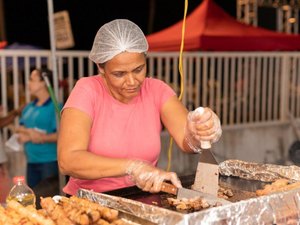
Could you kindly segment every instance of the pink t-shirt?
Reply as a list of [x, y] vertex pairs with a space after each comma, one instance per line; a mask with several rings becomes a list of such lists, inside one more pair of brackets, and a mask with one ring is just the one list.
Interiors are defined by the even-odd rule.
[[[118, 101], [111, 96], [106, 88], [102, 77], [98, 75], [94, 76], [81, 78], [76, 84], [69, 97], [63, 109], [72, 107], [80, 110], [86, 113], [91, 117], [93, 122], [90, 135], [90, 142], [87, 150], [98, 155], [115, 158], [127, 158], [144, 160], [156, 165], [159, 157], [161, 147], [160, 134], [162, 127], [160, 117], [160, 111], [164, 103], [172, 96], [176, 95], [174, 91], [166, 84], [158, 79], [150, 78], [145, 78], [139, 95], [132, 100], [129, 104], [125, 104]], [[71, 178], [63, 190], [67, 194], [75, 195], [80, 187], [81, 188], [102, 192], [121, 188], [134, 185], [127, 176], [119, 177], [104, 178], [96, 180], [87, 180]]]

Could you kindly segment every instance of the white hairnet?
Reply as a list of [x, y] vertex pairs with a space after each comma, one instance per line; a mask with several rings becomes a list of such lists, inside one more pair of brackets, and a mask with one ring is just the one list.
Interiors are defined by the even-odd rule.
[[125, 51], [129, 52], [133, 52], [140, 53], [147, 52], [148, 48], [148, 43], [145, 36], [140, 28], [134, 23], [128, 20], [124, 19], [117, 19], [103, 25], [98, 31], [95, 37], [92, 49], [89, 55], [89, 57], [93, 62], [98, 63], [103, 63], [111, 59], [115, 56]]

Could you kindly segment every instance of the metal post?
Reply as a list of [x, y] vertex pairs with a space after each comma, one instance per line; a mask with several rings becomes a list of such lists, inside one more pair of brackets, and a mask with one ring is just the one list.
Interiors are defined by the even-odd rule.
[[53, 4], [52, 0], [47, 0], [48, 4], [48, 11], [49, 25], [50, 43], [51, 48], [51, 52], [52, 68], [53, 73], [54, 91], [57, 98], [58, 96], [58, 77], [57, 68], [56, 51], [55, 40], [56, 40], [55, 36], [54, 27], [54, 23], [53, 8]]
[[[52, 65], [53, 77], [54, 87], [54, 91], [56, 98], [57, 100], [58, 98], [58, 74], [57, 69], [56, 50], [56, 44], [55, 46], [56, 41], [54, 29], [54, 23], [53, 8], [53, 4], [52, 0], [47, 0], [48, 4], [48, 8], [49, 26], [50, 41], [51, 47], [51, 53]], [[62, 189], [66, 182], [65, 176], [61, 174], [59, 174], [59, 186], [60, 194], [63, 195]]]

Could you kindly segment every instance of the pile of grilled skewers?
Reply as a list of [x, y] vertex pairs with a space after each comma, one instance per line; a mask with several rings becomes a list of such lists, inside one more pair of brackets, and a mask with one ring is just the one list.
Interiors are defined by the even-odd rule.
[[57, 203], [51, 197], [41, 198], [41, 203], [42, 209], [37, 210], [32, 206], [23, 206], [18, 202], [13, 200], [8, 202], [5, 208], [0, 205], [0, 225], [12, 225], [16, 224], [21, 225], [83, 225], [106, 225], [110, 224], [117, 225], [122, 225], [124, 224], [123, 220], [119, 218], [119, 211], [105, 207], [97, 203], [92, 202], [86, 199], [75, 197], [77, 196], [71, 196], [70, 198], [62, 197]]

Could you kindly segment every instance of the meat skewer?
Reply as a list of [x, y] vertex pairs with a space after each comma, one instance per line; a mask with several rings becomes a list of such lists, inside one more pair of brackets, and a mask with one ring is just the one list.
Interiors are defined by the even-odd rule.
[[95, 225], [122, 225], [126, 223], [123, 220], [118, 218], [118, 211], [116, 210], [105, 207], [91, 201], [73, 196], [70, 198], [62, 197], [57, 204], [51, 197], [41, 198], [41, 203], [42, 209], [37, 210], [32, 206], [25, 207], [16, 201], [12, 200], [7, 203], [7, 207], [5, 208], [0, 205], [0, 225], [12, 225], [16, 224], [29, 225], [88, 225], [92, 224]]
[[40, 203], [43, 209], [45, 209], [48, 215], [59, 225], [74, 225], [74, 224], [66, 215], [62, 207], [55, 203], [53, 199], [50, 197], [46, 197], [48, 198], [41, 198], [41, 203]]
[[39, 224], [48, 225], [55, 225], [55, 223], [50, 219], [46, 218], [41, 215], [35, 210], [35, 211], [23, 206], [19, 203], [16, 201], [12, 200], [7, 203], [7, 207], [14, 210], [19, 214], [24, 217], [28, 218], [31, 222]]

